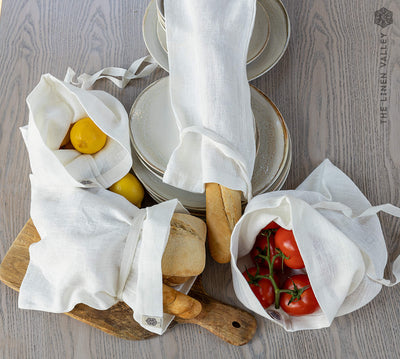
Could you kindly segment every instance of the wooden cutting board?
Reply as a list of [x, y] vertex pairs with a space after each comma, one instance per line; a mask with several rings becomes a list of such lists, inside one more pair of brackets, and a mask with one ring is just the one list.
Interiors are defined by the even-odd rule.
[[[199, 277], [188, 294], [202, 303], [202, 311], [197, 317], [189, 320], [177, 319], [169, 326], [169, 331], [174, 325], [188, 323], [197, 324], [231, 344], [240, 346], [249, 342], [255, 333], [256, 329], [256, 321], [254, 316], [240, 309], [222, 303], [208, 296], [204, 290]], [[122, 301], [107, 310], [97, 310], [83, 304], [78, 304], [72, 311], [65, 314], [88, 324], [105, 332], [127, 340], [141, 340], [156, 335], [141, 327], [133, 318], [133, 311]], [[15, 240], [0, 265], [0, 281], [18, 292], [29, 262], [29, 246], [33, 243], [37, 242], [41, 239], [31, 219], [29, 220]]]

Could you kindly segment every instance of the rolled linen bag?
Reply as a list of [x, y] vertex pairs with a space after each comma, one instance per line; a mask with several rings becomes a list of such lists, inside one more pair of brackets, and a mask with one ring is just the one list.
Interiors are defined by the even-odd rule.
[[256, 0], [218, 0], [166, 0], [164, 4], [166, 19], [168, 54], [170, 73], [169, 83], [172, 108], [180, 134], [180, 141], [170, 157], [163, 179], [165, 183], [188, 191], [201, 193], [205, 191], [205, 183], [217, 183], [233, 190], [241, 191], [248, 200], [252, 195], [251, 180], [253, 172], [256, 151], [254, 118], [251, 107], [250, 92], [246, 70], [246, 59], [254, 22], [256, 7]]
[[[129, 138], [129, 131], [128, 116], [122, 104], [114, 97], [103, 91], [88, 91], [59, 80], [49, 74], [44, 74], [37, 85], [27, 98], [27, 102], [29, 109], [29, 122], [25, 140], [29, 153], [32, 171], [35, 176], [45, 179], [47, 183], [54, 183], [70, 185], [80, 187], [102, 187], [107, 188], [127, 174], [132, 165]], [[100, 151], [94, 154], [82, 154], [74, 149], [60, 149], [61, 144], [72, 124], [84, 117], [89, 117], [107, 136], [106, 144]]]
[[[399, 282], [400, 276], [400, 256], [393, 262], [392, 273], [397, 278], [394, 282], [384, 279], [384, 270], [387, 263], [388, 254], [380, 223], [376, 213], [383, 211], [400, 218], [400, 209], [390, 204], [373, 207], [349, 177], [332, 164], [329, 160], [325, 160], [295, 191], [279, 191], [256, 196], [250, 201], [243, 216], [233, 231], [231, 243], [233, 286], [238, 299], [248, 308], [260, 315], [273, 321], [288, 331], [329, 327], [334, 318], [354, 311], [367, 304], [380, 292], [382, 285], [391, 286]], [[293, 232], [313, 290], [320, 307], [316, 312], [303, 316], [290, 316], [281, 309], [269, 308], [264, 309], [254, 295], [242, 273], [252, 263], [249, 254], [261, 229], [272, 221]]]
[[[161, 260], [170, 232], [170, 222], [174, 211], [187, 213], [176, 199], [147, 208], [139, 209], [124, 198], [112, 192], [99, 187], [87, 189], [70, 186], [51, 186], [31, 174], [32, 198], [31, 215], [41, 239], [29, 247], [30, 259], [27, 271], [20, 288], [19, 308], [59, 313], [71, 311], [77, 303], [83, 303], [95, 309], [104, 310], [109, 308], [119, 301], [123, 301], [134, 310], [134, 319], [144, 328], [160, 335], [165, 331], [174, 317], [163, 313], [163, 300]], [[187, 294], [194, 281], [193, 277], [176, 289]]]
[[179, 143], [170, 156], [163, 178], [164, 183], [192, 192], [205, 193], [206, 201], [206, 219], [208, 231], [208, 242], [211, 256], [219, 263], [228, 263], [230, 259], [229, 243], [233, 227], [240, 218], [242, 209], [241, 201], [242, 196], [248, 201], [252, 196], [251, 178], [253, 174], [256, 152], [255, 133], [255, 123], [251, 105], [251, 97], [246, 70], [247, 54], [254, 23], [256, 8], [256, 0], [165, 0], [164, 4], [166, 21], [169, 68], [170, 72], [169, 85], [171, 105], [179, 133]]

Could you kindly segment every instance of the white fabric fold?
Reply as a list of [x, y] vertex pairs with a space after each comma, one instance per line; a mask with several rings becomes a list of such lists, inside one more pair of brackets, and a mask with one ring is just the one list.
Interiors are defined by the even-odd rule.
[[[103, 188], [87, 188], [50, 186], [31, 174], [32, 201], [31, 208], [31, 216], [41, 238], [40, 242], [30, 245], [30, 262], [20, 289], [19, 300], [19, 307], [23, 309], [32, 309], [58, 313], [69, 312], [78, 304], [82, 303], [99, 310], [105, 310], [122, 300], [134, 310], [134, 319], [147, 330], [160, 334], [164, 332], [174, 317], [163, 313], [161, 258], [169, 236], [170, 220], [175, 211], [185, 211], [176, 199], [149, 208], [139, 209], [120, 196]], [[187, 293], [192, 282], [180, 289]]]
[[[233, 282], [236, 295], [245, 306], [262, 316], [274, 321], [289, 331], [328, 327], [336, 317], [357, 310], [372, 300], [380, 292], [382, 285], [393, 286], [400, 281], [400, 257], [396, 258], [392, 266], [392, 273], [396, 279], [392, 282], [384, 278], [384, 271], [388, 257], [385, 240], [376, 212], [383, 211], [400, 218], [400, 209], [390, 204], [373, 207], [349, 177], [332, 164], [329, 160], [325, 160], [295, 191], [279, 191], [256, 196], [249, 203], [243, 216], [237, 224], [232, 234], [231, 245]], [[313, 289], [321, 309], [310, 315], [299, 317], [288, 316], [284, 311], [272, 308], [264, 309], [253, 294], [242, 274], [244, 267], [252, 264], [248, 255], [260, 230], [273, 220], [286, 229], [292, 229]]]
[[193, 192], [204, 192], [204, 183], [215, 182], [232, 189], [241, 190], [247, 199], [251, 197], [251, 181], [255, 157], [255, 140], [254, 119], [251, 108], [249, 87], [246, 72], [247, 53], [255, 16], [255, 0], [220, 1], [202, 0], [197, 1], [185, 0], [165, 0], [165, 10], [170, 77], [170, 88], [172, 108], [180, 133], [180, 142], [169, 160], [163, 180], [169, 184]]
[[[36, 175], [52, 183], [63, 183], [67, 185], [86, 187], [93, 187], [98, 186], [107, 188], [121, 178], [130, 170], [132, 163], [130, 148], [128, 116], [122, 104], [114, 97], [104, 91], [86, 91], [61, 81], [51, 75], [47, 74], [42, 76], [40, 82], [30, 94], [27, 99], [29, 110], [29, 133], [26, 138], [32, 171]], [[73, 149], [67, 150], [59, 148], [71, 125], [83, 117], [90, 117], [96, 124], [108, 137], [105, 147], [94, 155], [84, 155]]]
[[[143, 241], [138, 269], [138, 280], [136, 286], [136, 292], [141, 294], [136, 299], [134, 306], [135, 310], [134, 315], [135, 320], [145, 326], [151, 325], [158, 329], [158, 333], [161, 334], [164, 327], [163, 318], [163, 298], [162, 279], [162, 271], [161, 264], [162, 258], [169, 235], [171, 218], [178, 204], [178, 200], [172, 200], [150, 208], [147, 212], [147, 219], [142, 228], [142, 233]], [[125, 298], [125, 302], [129, 304], [129, 298]]]

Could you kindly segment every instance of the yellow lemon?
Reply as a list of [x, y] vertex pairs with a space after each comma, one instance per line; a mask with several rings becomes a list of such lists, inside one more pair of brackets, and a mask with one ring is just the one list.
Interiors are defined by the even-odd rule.
[[80, 152], [86, 154], [93, 154], [101, 150], [104, 146], [108, 137], [103, 133], [90, 118], [86, 117], [79, 120], [72, 126], [70, 134], [70, 140], [75, 149]]
[[141, 207], [141, 203], [144, 197], [144, 189], [142, 185], [136, 177], [130, 173], [129, 173], [121, 179], [112, 185], [109, 190], [123, 196], [124, 197], [133, 204], [140, 208]]

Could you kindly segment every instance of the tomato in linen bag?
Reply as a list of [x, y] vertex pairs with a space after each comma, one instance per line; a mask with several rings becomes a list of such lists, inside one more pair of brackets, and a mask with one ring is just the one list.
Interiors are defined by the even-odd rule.
[[[400, 279], [400, 257], [397, 257], [390, 267], [395, 278], [392, 282], [384, 278], [384, 271], [387, 264], [388, 253], [380, 222], [376, 213], [383, 211], [400, 218], [400, 209], [390, 204], [386, 204], [373, 207], [349, 177], [332, 164], [329, 160], [325, 160], [296, 190], [270, 192], [253, 197], [248, 203], [243, 215], [234, 228], [231, 238], [231, 264], [234, 292], [245, 307], [283, 327], [286, 331], [294, 331], [329, 327], [335, 318], [352, 312], [364, 306], [378, 295], [383, 286], [394, 286]], [[300, 316], [289, 315], [280, 306], [277, 310], [274, 305], [263, 309], [241, 272], [254, 265], [250, 254], [260, 231], [272, 221], [288, 231], [292, 231], [304, 265], [303, 269], [285, 269], [285, 273], [290, 270], [291, 275], [307, 274], [312, 289], [319, 306], [313, 313]], [[274, 238], [277, 249], [276, 233]]]
[[[260, 303], [265, 309], [274, 303], [276, 309], [282, 308], [287, 313], [291, 315], [303, 315], [310, 314], [319, 308], [319, 306], [311, 287], [307, 275], [303, 274], [296, 275], [289, 277], [285, 276], [284, 265], [290, 268], [303, 268], [304, 264], [299, 251], [292, 231], [286, 230], [273, 222], [262, 229], [257, 236], [256, 241], [250, 255], [256, 267], [251, 268], [252, 274], [247, 269], [243, 274]], [[279, 273], [281, 278], [286, 279], [282, 287], [276, 273]], [[260, 271], [259, 265], [264, 265]], [[265, 300], [266, 296], [271, 300]], [[274, 240], [278, 235], [278, 240]], [[279, 265], [275, 266], [278, 261]]]

